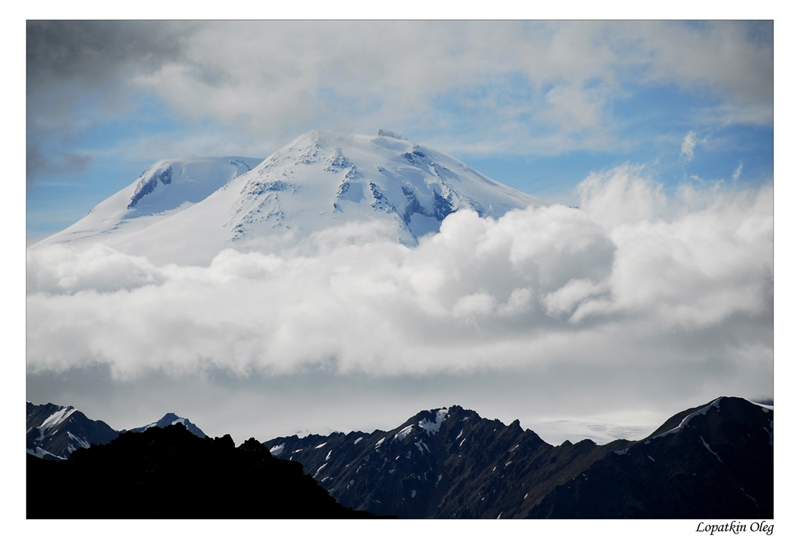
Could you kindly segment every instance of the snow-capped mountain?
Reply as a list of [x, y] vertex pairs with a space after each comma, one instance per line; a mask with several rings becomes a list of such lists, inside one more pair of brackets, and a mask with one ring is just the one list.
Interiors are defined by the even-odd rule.
[[[49, 403], [40, 406], [27, 401], [26, 412], [26, 452], [40, 458], [65, 460], [78, 448], [87, 448], [95, 444], [99, 445], [106, 444], [126, 431], [115, 430], [103, 421], [89, 419], [81, 412], [70, 406], [61, 406]], [[153, 427], [163, 428], [175, 424], [181, 424], [194, 435], [202, 438], [206, 437], [205, 433], [189, 420], [168, 412], [164, 417], [157, 421], [144, 426], [133, 429], [129, 432], [141, 432]]]
[[193, 423], [187, 419], [180, 417], [173, 413], [168, 413], [158, 421], [141, 427], [131, 429], [130, 432], [142, 432], [153, 427], [164, 428], [176, 424], [181, 424], [187, 428], [192, 434], [201, 438], [205, 438], [206, 434]]
[[391, 431], [336, 433], [328, 436], [284, 437], [264, 442], [274, 456], [301, 462], [307, 472], [345, 506], [408, 518], [769, 518], [773, 517], [773, 409], [738, 398], [724, 397], [678, 414], [642, 441], [619, 440], [600, 446], [589, 440], [552, 447], [516, 421], [508, 426], [457, 406], [421, 412]]
[[143, 173], [139, 180], [95, 207], [90, 214], [69, 228], [33, 246], [61, 243], [80, 245], [103, 244], [122, 252], [146, 256], [153, 262], [205, 263], [224, 248], [269, 251], [293, 246], [317, 232], [348, 225], [345, 234], [356, 239], [359, 234], [380, 232], [405, 245], [415, 245], [420, 237], [439, 230], [442, 220], [453, 211], [469, 208], [484, 216], [498, 217], [512, 209], [544, 204], [541, 200], [491, 180], [457, 160], [383, 129], [377, 136], [340, 134], [315, 130], [299, 137], [258, 164], [258, 159], [206, 159], [161, 161]]
[[27, 401], [26, 408], [26, 452], [41, 458], [54, 459], [66, 459], [73, 452], [80, 448], [87, 448], [92, 444], [104, 444], [117, 437], [119, 433], [102, 421], [96, 421], [88, 418], [81, 412], [70, 406], [60, 406], [52, 404], [36, 405]]

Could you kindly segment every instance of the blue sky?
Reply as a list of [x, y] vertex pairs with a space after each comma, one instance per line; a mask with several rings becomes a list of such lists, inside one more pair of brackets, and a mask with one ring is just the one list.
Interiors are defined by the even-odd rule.
[[590, 174], [627, 164], [644, 167], [644, 173], [670, 191], [679, 183], [723, 183], [732, 187], [761, 185], [773, 181], [773, 26], [771, 22], [527, 22], [523, 21], [245, 22], [67, 22], [27, 23], [27, 240], [29, 244], [69, 226], [102, 200], [137, 179], [140, 173], [157, 159], [181, 156], [266, 156], [304, 132], [315, 128], [367, 134], [384, 127], [458, 158], [492, 178], [549, 201], [577, 204], [576, 186]]

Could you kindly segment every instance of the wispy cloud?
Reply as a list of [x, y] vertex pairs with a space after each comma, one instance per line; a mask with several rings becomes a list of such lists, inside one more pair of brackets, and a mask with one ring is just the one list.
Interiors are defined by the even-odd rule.
[[741, 175], [743, 169], [743, 165], [741, 162], [734, 171], [731, 178], [734, 183], [737, 182]]
[[686, 157], [689, 161], [694, 159], [694, 150], [697, 145], [698, 141], [696, 135], [693, 131], [689, 131], [683, 139], [681, 146], [681, 155]]

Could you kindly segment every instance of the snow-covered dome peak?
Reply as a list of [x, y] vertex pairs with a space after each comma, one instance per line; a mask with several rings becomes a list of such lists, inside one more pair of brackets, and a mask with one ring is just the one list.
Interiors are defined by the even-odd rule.
[[[484, 216], [499, 217], [509, 210], [543, 204], [538, 199], [491, 180], [456, 159], [385, 130], [375, 135], [358, 135], [316, 130], [303, 134], [262, 161], [233, 158], [161, 160], [148, 169], [135, 183], [96, 207], [91, 214], [67, 230], [42, 242], [102, 243], [119, 251], [145, 256], [156, 262], [205, 263], [225, 248], [274, 252], [285, 246], [293, 247], [315, 233], [335, 229], [384, 229], [398, 242], [412, 247], [426, 234], [438, 232], [443, 219], [453, 212], [466, 208]], [[372, 234], [356, 240], [374, 240]]]

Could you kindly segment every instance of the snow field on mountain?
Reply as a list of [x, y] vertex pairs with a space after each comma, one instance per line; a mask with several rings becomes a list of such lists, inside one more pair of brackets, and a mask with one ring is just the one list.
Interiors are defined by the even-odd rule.
[[[225, 249], [204, 266], [158, 263], [98, 245], [82, 249], [63, 244], [28, 250], [27, 351], [29, 373], [106, 364], [115, 378], [123, 381], [153, 371], [192, 376], [219, 369], [236, 376], [289, 374], [320, 368], [344, 374], [393, 375], [447, 373], [551, 367], [555, 364], [604, 364], [613, 373], [661, 367], [664, 382], [687, 383], [686, 364], [715, 366], [720, 380], [772, 389], [773, 188], [728, 191], [719, 186], [687, 185], [670, 197], [638, 168], [622, 167], [588, 177], [581, 186], [581, 209], [556, 205], [513, 210], [495, 220], [465, 209], [446, 216], [438, 234], [426, 236], [414, 248], [384, 237], [385, 221], [351, 223], [310, 234], [313, 255], [299, 248], [269, 254]], [[722, 351], [728, 357], [725, 369], [713, 365]], [[350, 242], [354, 228], [370, 240]], [[746, 344], [735, 343], [746, 333]]]
[[104, 244], [118, 248], [126, 247], [135, 248], [140, 242], [150, 243], [160, 240], [158, 233], [153, 234], [148, 229], [161, 221], [172, 217], [206, 198], [236, 177], [249, 171], [260, 163], [261, 159], [233, 157], [199, 158], [167, 159], [159, 161], [145, 170], [137, 180], [96, 206], [83, 218], [63, 231], [42, 241], [43, 244], [73, 243]]
[[75, 409], [71, 407], [64, 407], [46, 419], [39, 427], [39, 435], [38, 440], [42, 440], [51, 428], [54, 427], [66, 419], [75, 412]]

